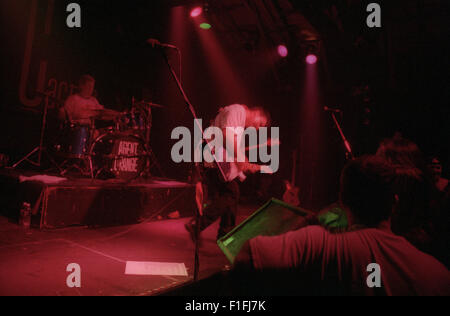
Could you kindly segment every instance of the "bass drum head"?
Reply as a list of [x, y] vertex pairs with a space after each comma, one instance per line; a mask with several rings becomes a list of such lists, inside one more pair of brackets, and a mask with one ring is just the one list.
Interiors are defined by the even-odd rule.
[[126, 180], [132, 180], [140, 177], [146, 169], [148, 161], [148, 151], [144, 141], [139, 137], [132, 135], [128, 135], [121, 133], [108, 133], [97, 138], [93, 144], [90, 151], [93, 165], [94, 177], [102, 179], [109, 179], [114, 178]]

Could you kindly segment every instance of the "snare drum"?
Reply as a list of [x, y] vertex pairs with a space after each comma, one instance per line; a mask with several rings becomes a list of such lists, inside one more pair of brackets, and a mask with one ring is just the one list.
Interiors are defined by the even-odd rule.
[[107, 132], [110, 131], [114, 131], [115, 127], [116, 126], [115, 121], [111, 120], [97, 119], [93, 119], [91, 124], [95, 130], [97, 130], [101, 132], [102, 134]]
[[123, 133], [106, 133], [97, 138], [91, 147], [90, 153], [92, 158], [94, 174], [98, 178], [116, 178], [128, 180], [138, 178], [146, 169], [148, 158], [148, 152], [144, 140], [136, 136]]

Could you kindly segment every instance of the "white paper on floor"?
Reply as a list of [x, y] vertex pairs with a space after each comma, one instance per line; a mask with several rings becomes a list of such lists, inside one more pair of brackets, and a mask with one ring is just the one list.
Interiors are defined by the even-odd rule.
[[184, 263], [172, 263], [150, 262], [141, 262], [127, 261], [126, 266], [125, 275], [147, 275], [170, 276], [183, 276], [187, 277], [188, 275], [186, 267]]
[[26, 182], [33, 181], [41, 182], [45, 184], [57, 184], [61, 182], [67, 181], [67, 178], [58, 177], [45, 175], [38, 175], [30, 177], [23, 176], [19, 176], [19, 179], [20, 183]]

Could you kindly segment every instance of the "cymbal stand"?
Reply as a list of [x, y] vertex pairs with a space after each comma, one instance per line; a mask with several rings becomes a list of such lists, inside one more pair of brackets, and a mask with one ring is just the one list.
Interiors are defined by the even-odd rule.
[[[145, 141], [147, 154], [148, 157], [146, 169], [145, 173], [148, 175], [152, 175], [150, 171], [154, 165], [156, 166], [161, 176], [165, 177], [165, 174], [154, 153], [150, 145], [150, 139], [152, 124], [152, 117], [151, 106], [147, 105], [144, 108], [141, 103], [141, 110], [144, 110], [145, 116], [145, 131], [142, 133]], [[136, 108], [135, 107], [135, 99], [133, 95], [132, 100], [132, 109]]]
[[[41, 127], [40, 140], [39, 145], [24, 157], [12, 166], [11, 169], [15, 169], [25, 161], [37, 167], [42, 167], [42, 157], [43, 153], [45, 153], [50, 162], [61, 172], [62, 171], [58, 164], [54, 160], [50, 155], [44, 146], [44, 141], [47, 122], [48, 107], [49, 99], [49, 95], [45, 93], [44, 104], [44, 112], [42, 116], [42, 122]], [[38, 156], [36, 162], [30, 159], [36, 152]]]

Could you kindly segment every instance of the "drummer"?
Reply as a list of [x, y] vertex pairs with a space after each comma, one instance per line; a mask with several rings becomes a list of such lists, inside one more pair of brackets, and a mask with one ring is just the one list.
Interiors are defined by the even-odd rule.
[[73, 124], [82, 125], [91, 125], [91, 120], [95, 115], [95, 111], [103, 110], [104, 108], [93, 95], [95, 86], [95, 80], [92, 76], [88, 75], [83, 75], [79, 80], [79, 93], [71, 95], [66, 101], [64, 105], [60, 110], [59, 114], [60, 118]]

